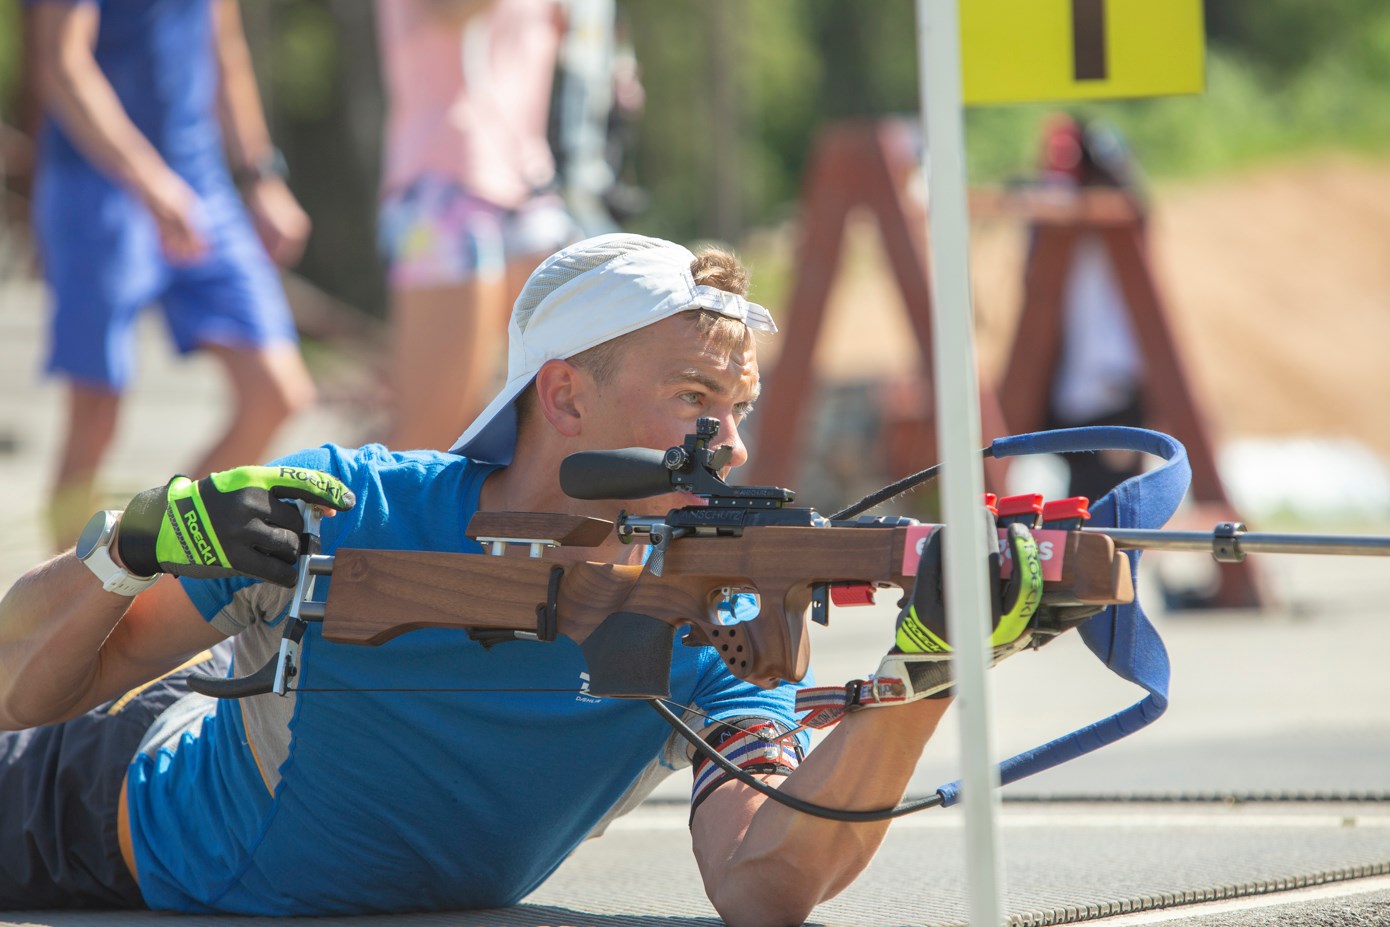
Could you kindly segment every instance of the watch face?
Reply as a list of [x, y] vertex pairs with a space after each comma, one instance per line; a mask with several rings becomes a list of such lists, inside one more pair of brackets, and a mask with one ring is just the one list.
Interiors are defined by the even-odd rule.
[[112, 517], [110, 511], [98, 511], [89, 521], [81, 533], [75, 547], [75, 554], [78, 559], [85, 561], [104, 538], [108, 537], [107, 530]]

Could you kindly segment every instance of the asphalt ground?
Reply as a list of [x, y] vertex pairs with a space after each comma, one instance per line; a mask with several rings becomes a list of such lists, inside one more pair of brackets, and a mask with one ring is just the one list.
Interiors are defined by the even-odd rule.
[[[1191, 571], [1194, 554], [1149, 555], [1139, 584], [1174, 664], [1170, 709], [1157, 723], [1105, 749], [1004, 789], [998, 824], [1005, 910], [1020, 924], [1105, 919], [1106, 924], [1390, 924], [1390, 680], [1383, 665], [1390, 646], [1390, 570], [1381, 558], [1266, 557], [1261, 570], [1274, 605], [1260, 612], [1164, 611], [1157, 576]], [[706, 925], [718, 922], [704, 897], [685, 833], [685, 779], [677, 776], [603, 838], [581, 848], [525, 905], [507, 911], [324, 920], [359, 927], [433, 925]], [[45, 320], [41, 294], [33, 283], [0, 282], [0, 483], [8, 492], [6, 527], [0, 534], [0, 586], [47, 555], [40, 517], [61, 425], [62, 392], [39, 374]], [[105, 480], [114, 504], [176, 472], [215, 431], [228, 406], [213, 366], [206, 359], [174, 360], [153, 317], [140, 327], [140, 374], [129, 399]], [[812, 923], [855, 925], [955, 924], [965, 921], [962, 811], [937, 809], [895, 824], [881, 853], [857, 884], [815, 912]], [[1000, 756], [1034, 746], [1134, 703], [1143, 692], [1110, 674], [1071, 634], [1038, 652], [1021, 654], [991, 672], [992, 734]], [[891, 633], [892, 607], [836, 610], [829, 627], [812, 629], [813, 670], [821, 682], [846, 680], [873, 671]], [[279, 437], [274, 453], [329, 440], [354, 444], [368, 432], [360, 409], [329, 403], [302, 416]], [[952, 714], [911, 780], [910, 794], [922, 795], [957, 776], [959, 731]], [[0, 923], [68, 927], [150, 922], [150, 914], [0, 912]], [[238, 919], [159, 916], [160, 922], [183, 927]]]

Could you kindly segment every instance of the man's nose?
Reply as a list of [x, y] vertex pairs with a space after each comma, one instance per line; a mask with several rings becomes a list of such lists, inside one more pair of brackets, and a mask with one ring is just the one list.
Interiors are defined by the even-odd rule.
[[738, 421], [733, 415], [722, 418], [718, 443], [732, 447], [732, 454], [728, 470], [743, 465], [748, 460], [748, 452], [739, 432]]

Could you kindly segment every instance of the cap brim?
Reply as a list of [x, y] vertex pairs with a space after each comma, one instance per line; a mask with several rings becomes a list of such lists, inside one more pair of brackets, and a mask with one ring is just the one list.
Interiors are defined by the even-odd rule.
[[467, 457], [478, 462], [505, 466], [512, 462], [515, 449], [517, 433], [517, 420], [515, 400], [534, 380], [534, 374], [508, 383], [457, 440], [449, 452]]

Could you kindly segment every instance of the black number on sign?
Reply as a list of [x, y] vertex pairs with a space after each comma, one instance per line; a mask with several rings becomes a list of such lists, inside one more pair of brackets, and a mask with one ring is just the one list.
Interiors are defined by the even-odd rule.
[[1107, 64], [1105, 34], [1105, 14], [1106, 0], [1072, 0], [1074, 79], [1078, 81], [1091, 80], [1104, 80], [1107, 76]]

